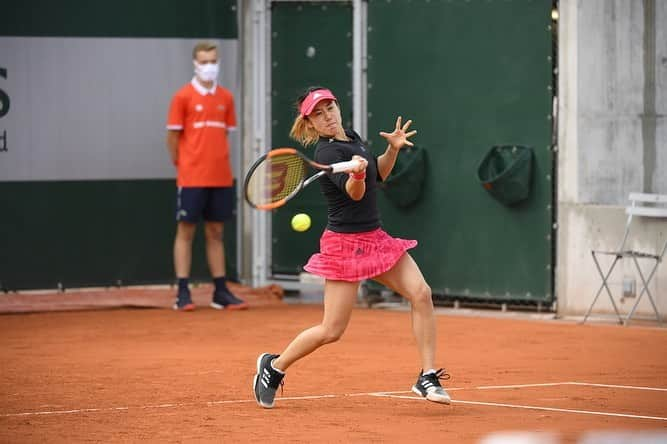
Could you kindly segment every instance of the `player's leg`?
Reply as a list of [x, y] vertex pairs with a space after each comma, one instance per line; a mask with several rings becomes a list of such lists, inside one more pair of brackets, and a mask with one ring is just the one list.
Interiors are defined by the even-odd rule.
[[189, 278], [191, 269], [192, 245], [196, 230], [196, 226], [201, 217], [202, 199], [198, 188], [179, 188], [177, 191], [177, 207], [176, 216], [177, 224], [173, 250], [175, 272], [178, 283], [177, 297], [173, 307], [176, 310], [189, 311], [195, 308], [191, 298], [189, 287]]
[[175, 274], [176, 274], [178, 286], [177, 299], [173, 308], [177, 310], [189, 311], [194, 309], [194, 305], [192, 302], [189, 289], [189, 278], [191, 266], [192, 244], [196, 228], [196, 224], [180, 221], [177, 225], [173, 249]]
[[205, 244], [206, 248], [207, 261], [210, 273], [213, 278], [227, 275], [226, 274], [226, 268], [223, 238], [224, 226], [224, 222], [216, 222], [206, 221], [204, 225]]
[[292, 341], [274, 363], [275, 368], [284, 371], [295, 362], [316, 350], [320, 346], [337, 341], [343, 334], [349, 322], [352, 310], [356, 302], [359, 282], [334, 281], [329, 280], [325, 281], [324, 297], [324, 310], [323, 319], [321, 323], [303, 331]]
[[177, 278], [188, 278], [191, 270], [192, 245], [196, 229], [196, 224], [180, 221], [177, 225], [176, 234], [174, 244], [174, 265]]
[[413, 390], [430, 400], [438, 402], [449, 403], [450, 398], [440, 385], [439, 378], [445, 377], [444, 369], [436, 370], [435, 364], [436, 338], [436, 324], [431, 289], [425, 280], [418, 266], [409, 254], [405, 253], [390, 270], [374, 278], [377, 281], [401, 295], [411, 302], [412, 329], [416, 340], [422, 363], [422, 370]]
[[205, 221], [205, 239], [207, 259], [210, 272], [215, 286], [211, 306], [217, 309], [244, 309], [248, 306], [246, 302], [236, 297], [227, 286], [226, 266], [224, 240], [224, 222], [232, 216], [234, 199], [232, 187], [217, 187], [215, 188], [205, 188], [206, 202], [203, 211]]
[[327, 280], [325, 284], [324, 301], [324, 315], [321, 323], [305, 330], [295, 337], [283, 352], [279, 355], [265, 353], [259, 356], [257, 363], [257, 371], [253, 383], [253, 387], [256, 400], [262, 407], [269, 408], [273, 407], [275, 394], [284, 376], [285, 370], [295, 362], [311, 353], [323, 345], [337, 341], [343, 334], [349, 322], [352, 310], [357, 299], [358, 282], [332, 281]]
[[373, 279], [394, 291], [410, 301], [411, 305], [412, 328], [419, 350], [423, 368], [429, 369], [434, 367], [435, 355], [436, 329], [434, 311], [430, 289], [416, 263], [409, 254], [405, 253], [391, 269]]

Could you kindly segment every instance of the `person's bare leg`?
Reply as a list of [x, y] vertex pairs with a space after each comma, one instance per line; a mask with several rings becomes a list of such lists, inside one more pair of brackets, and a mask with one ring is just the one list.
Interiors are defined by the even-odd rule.
[[359, 282], [331, 281], [327, 280], [325, 284], [324, 297], [324, 315], [321, 323], [305, 330], [296, 336], [278, 358], [273, 361], [273, 367], [283, 372], [295, 362], [311, 353], [323, 345], [337, 341], [343, 334], [349, 322], [352, 310], [356, 301]]
[[189, 278], [191, 267], [192, 245], [196, 229], [196, 224], [181, 221], [177, 225], [177, 229], [173, 247], [175, 273], [177, 278]]
[[213, 278], [224, 277], [226, 274], [226, 267], [224, 249], [223, 234], [224, 226], [223, 222], [206, 222], [204, 230], [205, 231], [206, 249], [207, 259], [210, 272]]
[[213, 298], [210, 305], [216, 309], [220, 309], [239, 310], [248, 308], [248, 304], [243, 300], [234, 295], [228, 287], [226, 280], [226, 267], [223, 234], [224, 232], [224, 226], [223, 222], [209, 222], [205, 223], [206, 252], [209, 268], [214, 284], [214, 289]]
[[412, 328], [421, 358], [423, 372], [419, 374], [417, 381], [412, 388], [414, 392], [433, 402], [448, 404], [452, 401], [449, 395], [440, 384], [440, 379], [448, 379], [443, 370], [435, 368], [436, 328], [436, 323], [431, 291], [419, 268], [409, 254], [405, 253], [392, 269], [375, 278], [379, 282], [400, 294], [411, 302]]
[[426, 282], [418, 266], [409, 254], [405, 253], [392, 269], [373, 279], [377, 281], [396, 292], [411, 302], [411, 310], [412, 328], [416, 341], [422, 363], [422, 368], [426, 370], [435, 368], [436, 336], [436, 324], [431, 289]]

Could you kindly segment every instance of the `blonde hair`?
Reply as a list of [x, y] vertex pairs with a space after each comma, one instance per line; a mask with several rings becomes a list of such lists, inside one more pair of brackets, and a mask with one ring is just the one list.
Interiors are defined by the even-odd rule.
[[302, 144], [305, 147], [316, 144], [319, 139], [319, 135], [316, 130], [311, 126], [307, 120], [307, 117], [304, 117], [299, 113], [295, 119], [289, 134], [291, 138]]
[[193, 60], [196, 60], [197, 56], [197, 53], [202, 52], [206, 52], [214, 50], [217, 50], [217, 44], [213, 42], [209, 41], [199, 41], [194, 47], [192, 53]]

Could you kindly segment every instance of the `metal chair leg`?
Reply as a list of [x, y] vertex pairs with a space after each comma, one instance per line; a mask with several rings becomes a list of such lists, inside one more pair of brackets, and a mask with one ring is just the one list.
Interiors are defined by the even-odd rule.
[[594, 251], [591, 252], [595, 264], [602, 279], [602, 284], [598, 290], [595, 297], [583, 319], [582, 324], [586, 322], [599, 296], [603, 289], [605, 289], [609, 297], [615, 312], [621, 325], [623, 324], [623, 320], [621, 315], [616, 305], [611, 292], [607, 284], [607, 281], [612, 272], [620, 257], [619, 255], [615, 256], [614, 260], [608, 271], [606, 275], [604, 274], [597, 258]]
[[632, 256], [633, 260], [635, 264], [641, 279], [642, 283], [642, 288], [631, 310], [628, 314], [624, 322], [624, 325], [628, 325], [629, 322], [638, 306], [643, 295], [646, 292], [655, 314], [659, 326], [663, 326], [659, 312], [651, 294], [648, 285], [656, 272], [659, 262], [657, 259], [647, 279], [645, 279], [636, 257]]

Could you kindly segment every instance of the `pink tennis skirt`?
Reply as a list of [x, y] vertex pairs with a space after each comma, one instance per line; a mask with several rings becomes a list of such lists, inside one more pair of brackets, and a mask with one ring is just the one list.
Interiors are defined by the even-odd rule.
[[309, 272], [323, 277], [330, 280], [340, 280], [354, 282], [372, 278], [386, 272], [394, 266], [405, 252], [417, 245], [417, 241], [395, 238], [379, 228], [372, 231], [359, 233], [341, 233], [325, 230], [320, 239], [320, 252], [311, 256], [304, 269]]

